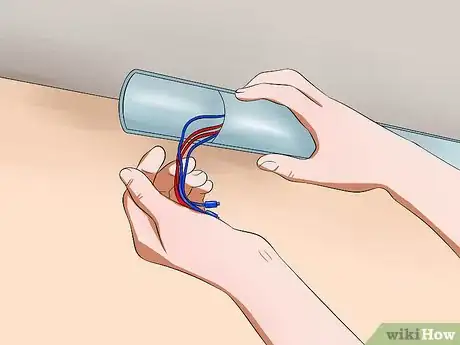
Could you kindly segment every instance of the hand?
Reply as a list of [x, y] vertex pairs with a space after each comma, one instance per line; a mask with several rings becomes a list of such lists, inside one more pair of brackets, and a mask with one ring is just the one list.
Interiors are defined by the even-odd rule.
[[271, 154], [261, 157], [257, 163], [261, 169], [274, 172], [284, 178], [295, 182], [306, 182], [345, 190], [362, 191], [374, 188], [381, 185], [394, 165], [395, 153], [400, 153], [410, 143], [399, 137], [350, 108], [328, 97], [309, 82], [300, 74], [296, 71], [287, 69], [261, 73], [251, 80], [244, 88], [237, 90], [236, 96], [239, 100], [246, 101], [265, 99], [288, 107], [302, 124], [310, 131], [316, 143], [317, 149], [311, 158], [306, 160]]
[[398, 136], [350, 108], [324, 94], [297, 72], [289, 69], [261, 73], [251, 80], [244, 88], [237, 90], [236, 97], [243, 101], [266, 99], [288, 107], [302, 124], [309, 130], [316, 143], [316, 150], [310, 159], [297, 159], [285, 156], [272, 154], [261, 157], [258, 162], [259, 168], [271, 171], [290, 181], [303, 182], [344, 190], [360, 192], [380, 187], [386, 190], [394, 199], [427, 224], [460, 256], [460, 234], [457, 218], [453, 217], [460, 193], [460, 171], [431, 155], [417, 145]]
[[[238, 276], [242, 279], [251, 277], [250, 265], [263, 260], [258, 251], [272, 250], [269, 244], [262, 238], [254, 234], [236, 230], [220, 220], [188, 209], [178, 204], [172, 191], [173, 187], [175, 168], [174, 161], [162, 167], [165, 160], [165, 152], [162, 147], [156, 146], [142, 158], [137, 168], [125, 168], [119, 174], [127, 189], [123, 196], [123, 204], [131, 227], [136, 251], [140, 257], [147, 261], [175, 269], [199, 278], [223, 290], [236, 282], [232, 279]], [[203, 202], [206, 195], [212, 188], [212, 184], [204, 171], [194, 170], [196, 161], [192, 160], [189, 164], [188, 174], [186, 178], [188, 198], [192, 201]]]
[[[165, 159], [165, 152], [163, 148], [159, 146], [156, 146], [142, 157], [138, 166], [138, 169], [144, 173], [153, 183], [155, 188], [164, 196], [175, 202], [177, 202], [176, 194], [174, 193], [175, 161], [172, 161], [162, 167], [161, 167]], [[212, 181], [208, 179], [207, 175], [204, 171], [195, 169], [196, 165], [196, 160], [192, 157], [190, 157], [187, 169], [185, 192], [190, 201], [198, 203], [202, 203], [204, 200], [206, 195], [212, 191], [213, 185]]]
[[[239, 307], [266, 344], [305, 344], [308, 340], [315, 343], [324, 342], [356, 345], [359, 341], [303, 282], [278, 255], [266, 240], [255, 234], [234, 229], [219, 219], [187, 209], [174, 201], [173, 185], [174, 163], [170, 163], [162, 168], [165, 158], [165, 151], [158, 145], [143, 157], [137, 168], [125, 168], [119, 174], [127, 189], [123, 196], [123, 203], [131, 228], [137, 253], [144, 260], [169, 267], [188, 274], [204, 281], [218, 288], [227, 294]], [[189, 198], [201, 203], [212, 186], [205, 173], [193, 170], [194, 162], [186, 178]], [[313, 331], [319, 328], [329, 329], [326, 335]]]

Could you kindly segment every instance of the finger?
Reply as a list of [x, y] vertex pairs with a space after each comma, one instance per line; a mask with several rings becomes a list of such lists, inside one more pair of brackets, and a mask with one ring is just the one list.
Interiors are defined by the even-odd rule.
[[120, 178], [124, 183], [130, 196], [134, 202], [140, 209], [154, 220], [165, 217], [167, 217], [171, 210], [173, 203], [162, 195], [153, 185], [146, 175], [139, 170], [132, 168], [125, 168], [120, 173]]
[[[195, 168], [196, 166], [196, 160], [192, 157], [190, 157], [188, 162], [187, 169], [187, 174], [191, 173]], [[169, 168], [169, 174], [175, 176], [176, 168], [176, 163], [174, 162], [172, 162], [170, 167]], [[182, 161], [182, 168], [185, 169], [186, 159], [187, 158], [183, 158]]]
[[254, 77], [251, 81], [244, 86], [245, 88], [259, 84], [266, 84], [286, 85], [294, 87], [298, 89], [308, 97], [314, 102], [321, 106], [323, 101], [327, 96], [320, 90], [305, 78], [302, 74], [295, 70], [291, 69], [282, 69], [276, 70], [263, 72]]
[[130, 226], [133, 236], [134, 240], [143, 244], [158, 253], [163, 250], [158, 229], [156, 225], [151, 218], [138, 207], [131, 197], [128, 191], [126, 191], [123, 196], [123, 203], [124, 207]]
[[261, 157], [257, 162], [258, 167], [262, 170], [272, 172], [287, 180], [295, 182], [304, 182], [322, 185], [328, 180], [328, 175], [330, 169], [322, 169], [318, 161], [314, 158], [306, 160], [302, 159], [299, 159], [287, 156], [274, 154], [270, 154]]
[[275, 173], [288, 180], [293, 181], [298, 181], [302, 179], [301, 173], [305, 169], [300, 165], [305, 160], [302, 160], [282, 155], [271, 154], [261, 157], [257, 162], [258, 167], [263, 170], [268, 171]]
[[187, 186], [193, 188], [200, 187], [204, 185], [208, 179], [208, 178], [207, 174], [203, 171], [199, 170], [194, 170], [186, 176], [186, 180], [185, 181]]
[[210, 193], [213, 189], [214, 186], [212, 181], [211, 180], [207, 180], [203, 185], [198, 188], [196, 188], [196, 190], [203, 194], [205, 194]]
[[312, 130], [321, 119], [319, 111], [321, 108], [311, 101], [301, 92], [297, 89], [291, 86], [267, 84], [258, 84], [247, 88], [240, 92], [235, 93], [237, 98], [244, 101], [250, 101], [264, 99], [286, 106], [292, 111], [297, 118], [307, 129]]
[[142, 157], [138, 165], [138, 169], [142, 172], [152, 181], [157, 173], [159, 172], [165, 160], [166, 156], [165, 150], [160, 146], [156, 146], [153, 148]]
[[[154, 185], [157, 190], [164, 195], [168, 197], [170, 196], [170, 192], [174, 185], [174, 181], [176, 170], [176, 166], [175, 161], [173, 161], [164, 166], [155, 176]], [[191, 158], [188, 165], [187, 169], [190, 173], [194, 169], [196, 165], [196, 161]], [[183, 159], [182, 164], [185, 169], [185, 159]]]
[[195, 188], [197, 188], [205, 184], [208, 178], [207, 175], [204, 171], [199, 170], [195, 170], [186, 176], [185, 185], [185, 192], [188, 197], [190, 197], [191, 191]]
[[211, 180], [207, 180], [202, 186], [196, 188], [192, 188], [190, 192], [189, 199], [194, 202], [201, 203], [203, 202], [207, 194], [211, 192], [213, 188], [213, 183]]
[[[199, 170], [194, 170], [187, 175], [185, 181], [185, 194], [186, 196], [190, 196], [191, 192], [196, 188], [198, 188], [202, 186], [207, 182], [208, 178], [207, 174], [203, 171]], [[175, 192], [173, 188], [171, 188], [169, 192], [169, 196], [172, 200], [176, 200]], [[196, 200], [191, 200], [194, 201]]]

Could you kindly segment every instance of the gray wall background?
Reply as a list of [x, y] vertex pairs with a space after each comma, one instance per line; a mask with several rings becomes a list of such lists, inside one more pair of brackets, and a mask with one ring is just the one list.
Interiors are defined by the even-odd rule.
[[278, 1], [256, 0], [177, 0], [90, 0], [69, 1], [55, 0], [0, 0], [0, 76], [112, 97], [117, 97], [124, 75], [135, 67], [230, 88], [238, 88], [260, 71], [288, 67], [297, 69], [328, 94], [344, 102], [377, 121], [460, 139], [459, 93], [460, 89], [460, 1], [388, 0], [384, 1], [356, 0], [288, 0]]

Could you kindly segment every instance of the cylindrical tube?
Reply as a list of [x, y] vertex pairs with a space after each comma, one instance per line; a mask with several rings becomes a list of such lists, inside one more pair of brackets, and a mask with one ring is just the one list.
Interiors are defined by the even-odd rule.
[[[133, 70], [126, 77], [120, 92], [119, 103], [119, 115], [122, 128], [126, 133], [153, 137], [164, 139], [179, 140], [185, 123], [192, 118], [199, 115], [225, 115], [222, 128], [218, 136], [206, 145], [262, 154], [271, 153], [287, 155], [302, 158], [309, 158], [315, 150], [315, 144], [311, 135], [287, 107], [266, 100], [248, 101], [240, 101], [235, 96], [235, 92], [231, 90], [141, 70]], [[201, 120], [191, 125], [187, 133], [203, 127], [219, 124], [219, 120]]]

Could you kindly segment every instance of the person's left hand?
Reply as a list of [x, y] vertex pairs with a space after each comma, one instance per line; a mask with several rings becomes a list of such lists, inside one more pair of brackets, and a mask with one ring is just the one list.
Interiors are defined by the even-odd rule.
[[[137, 169], [144, 173], [153, 183], [155, 188], [164, 196], [173, 201], [178, 202], [174, 191], [174, 185], [175, 171], [176, 165], [174, 160], [163, 166], [166, 156], [164, 149], [160, 146], [156, 146], [144, 155], [139, 162]], [[204, 171], [200, 170], [196, 170], [196, 160], [192, 157], [190, 157], [187, 170], [185, 191], [189, 200], [193, 202], [200, 203], [204, 202], [205, 196], [213, 189], [213, 184]], [[184, 158], [183, 164], [186, 163]]]
[[[177, 203], [173, 189], [176, 163], [172, 162], [163, 166], [165, 159], [165, 151], [161, 146], [155, 147], [142, 158], [137, 168], [125, 168], [119, 174], [127, 188], [123, 196], [123, 205], [132, 231], [136, 252], [144, 260], [181, 271], [220, 287], [239, 283], [234, 278], [238, 276], [250, 279], [257, 267], [276, 257], [273, 249], [265, 239], [252, 233], [236, 230], [221, 220], [189, 209]], [[196, 162], [191, 160], [186, 179], [188, 197], [191, 201], [203, 202], [205, 197], [212, 189], [212, 183], [205, 172], [195, 169]]]

